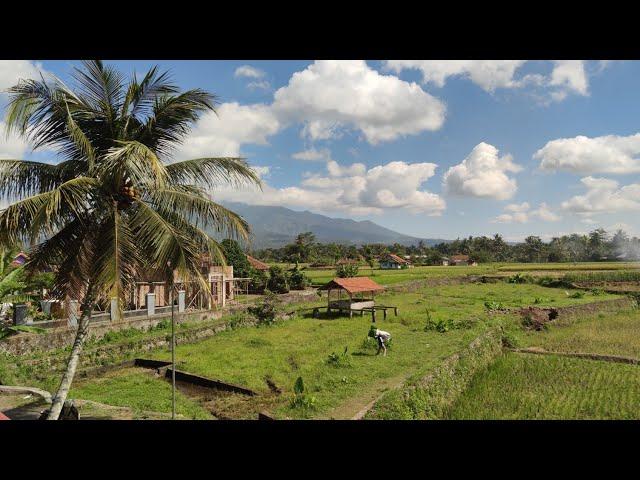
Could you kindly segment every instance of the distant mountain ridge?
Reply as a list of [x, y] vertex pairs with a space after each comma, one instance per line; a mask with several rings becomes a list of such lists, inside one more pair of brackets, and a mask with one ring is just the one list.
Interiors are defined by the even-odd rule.
[[256, 206], [233, 202], [222, 202], [225, 206], [241, 216], [252, 226], [252, 247], [256, 249], [280, 247], [292, 242], [298, 234], [310, 231], [316, 236], [316, 241], [323, 243], [355, 244], [372, 243], [415, 245], [422, 239], [428, 246], [448, 240], [436, 239], [423, 239], [399, 233], [381, 226], [371, 221], [358, 221], [341, 218], [333, 218], [307, 211], [299, 212], [284, 207], [270, 206]]

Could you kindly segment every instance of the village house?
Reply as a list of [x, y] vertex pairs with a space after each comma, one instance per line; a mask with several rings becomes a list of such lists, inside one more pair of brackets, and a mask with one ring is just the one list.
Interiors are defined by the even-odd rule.
[[464, 255], [461, 254], [457, 255], [452, 255], [449, 261], [449, 264], [455, 266], [465, 265], [472, 266], [477, 266], [477, 262], [473, 260], [470, 259], [469, 255]]
[[380, 258], [380, 269], [398, 269], [407, 268], [411, 266], [410, 262], [394, 254], [387, 254]]
[[12, 266], [21, 266], [25, 264], [28, 259], [28, 257], [26, 253], [22, 251], [20, 251], [14, 258], [12, 262], [11, 263]]
[[266, 263], [262, 262], [247, 254], [246, 253], [246, 257], [249, 263], [253, 269], [260, 271], [268, 271], [270, 267]]
[[449, 266], [450, 262], [449, 258], [445, 257], [442, 257], [441, 261], [441, 265], [444, 266]]

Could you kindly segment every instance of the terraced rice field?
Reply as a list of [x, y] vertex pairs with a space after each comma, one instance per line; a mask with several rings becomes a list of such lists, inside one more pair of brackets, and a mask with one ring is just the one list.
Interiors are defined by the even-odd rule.
[[501, 357], [488, 369], [474, 378], [471, 385], [460, 397], [449, 412], [448, 419], [528, 419], [640, 419], [640, 366], [544, 355], [509, 353]]

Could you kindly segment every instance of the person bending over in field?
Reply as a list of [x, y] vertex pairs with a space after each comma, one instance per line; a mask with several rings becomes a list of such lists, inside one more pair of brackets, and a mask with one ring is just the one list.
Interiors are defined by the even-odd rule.
[[384, 352], [383, 356], [386, 356], [387, 350], [386, 343], [388, 343], [391, 338], [391, 333], [378, 329], [372, 326], [369, 332], [369, 336], [376, 339], [378, 343], [378, 348], [377, 355], [382, 351]]

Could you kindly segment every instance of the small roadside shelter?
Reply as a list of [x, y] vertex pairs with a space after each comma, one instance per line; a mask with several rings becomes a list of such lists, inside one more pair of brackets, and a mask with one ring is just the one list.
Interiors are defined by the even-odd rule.
[[359, 311], [366, 308], [370, 309], [375, 306], [374, 295], [379, 292], [384, 291], [384, 287], [367, 277], [353, 277], [351, 278], [335, 278], [320, 288], [320, 290], [327, 290], [327, 311], [331, 313], [331, 310], [348, 311], [351, 318], [354, 310]]

